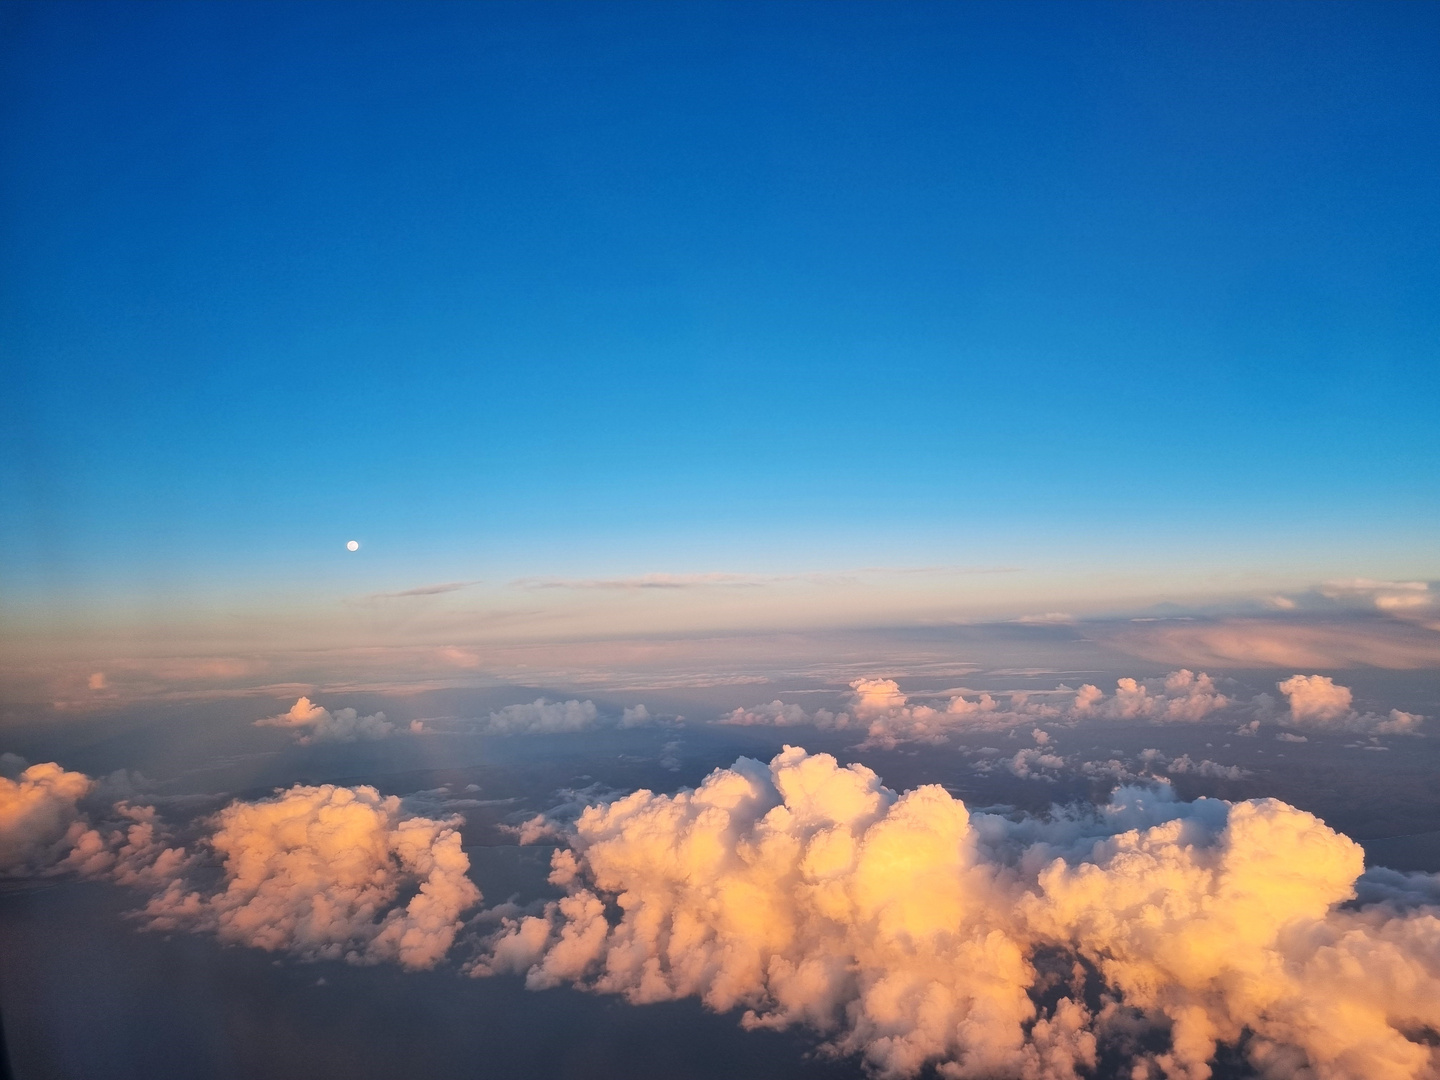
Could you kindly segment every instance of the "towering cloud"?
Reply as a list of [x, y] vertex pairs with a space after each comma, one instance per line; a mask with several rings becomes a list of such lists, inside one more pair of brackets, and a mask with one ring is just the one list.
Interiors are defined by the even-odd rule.
[[143, 910], [151, 928], [213, 931], [221, 941], [292, 953], [304, 959], [343, 959], [357, 964], [392, 960], [412, 969], [432, 967], [447, 953], [459, 928], [459, 915], [480, 901], [480, 892], [468, 878], [469, 860], [460, 846], [459, 819], [437, 820], [406, 814], [398, 797], [383, 797], [372, 787], [298, 786], [258, 802], [233, 802], [217, 815], [208, 845], [223, 861], [224, 879], [220, 890], [198, 889], [177, 878]]
[[386, 738], [395, 732], [394, 725], [387, 720], [383, 712], [362, 716], [353, 708], [343, 708], [333, 713], [301, 696], [287, 712], [256, 721], [256, 726], [280, 727], [292, 731], [301, 745], [325, 742], [337, 742], [342, 743]]
[[[1273, 800], [1179, 803], [1168, 791], [1123, 787], [1103, 809], [1033, 818], [973, 813], [938, 786], [893, 793], [868, 769], [789, 746], [767, 766], [747, 758], [711, 774], [698, 789], [668, 796], [642, 791], [584, 811], [552, 859], [552, 880], [568, 894], [539, 915], [504, 920], [473, 972], [522, 972], [533, 989], [567, 983], [645, 1003], [695, 995], [716, 1010], [742, 1009], [745, 1027], [810, 1026], [834, 1053], [859, 1054], [878, 1077], [912, 1076], [932, 1064], [946, 1077], [1066, 1080], [1104, 1064], [1109, 1076], [1205, 1080], [1220, 1042], [1237, 1047], [1271, 1080], [1416, 1080], [1437, 1075], [1433, 1033], [1440, 1029], [1440, 912], [1417, 901], [1346, 908], [1364, 868], [1360, 848], [1307, 813]], [[1423, 897], [1427, 890], [1403, 881], [1388, 892]]]

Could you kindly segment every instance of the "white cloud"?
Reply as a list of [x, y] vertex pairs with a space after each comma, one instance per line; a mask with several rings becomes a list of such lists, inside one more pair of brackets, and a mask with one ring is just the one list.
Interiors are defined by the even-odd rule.
[[512, 735], [519, 734], [547, 734], [587, 730], [596, 727], [598, 712], [592, 701], [550, 702], [541, 697], [532, 703], [511, 705], [491, 713], [482, 726], [483, 731], [490, 734]]
[[468, 878], [469, 860], [461, 848], [458, 818], [438, 820], [406, 814], [398, 797], [382, 797], [373, 787], [296, 786], [269, 799], [233, 802], [217, 815], [207, 845], [222, 859], [224, 878], [217, 892], [177, 878], [148, 902], [143, 912], [151, 929], [212, 931], [221, 941], [293, 954], [306, 960], [343, 959], [353, 963], [393, 961], [412, 969], [433, 967], [448, 951], [460, 926], [459, 915], [480, 901], [480, 892]]
[[618, 727], [627, 728], [652, 725], [657, 722], [657, 718], [642, 703], [632, 707], [624, 707]]
[[1353, 709], [1353, 695], [1350, 689], [1333, 681], [1330, 676], [1297, 674], [1276, 684], [1288, 700], [1289, 711], [1281, 716], [1281, 723], [1318, 729], [1376, 734], [1418, 734], [1426, 717], [1394, 709], [1384, 716], [1369, 712], [1363, 714]]
[[387, 720], [383, 712], [362, 716], [353, 708], [343, 708], [333, 713], [302, 696], [287, 712], [255, 721], [256, 726], [278, 727], [292, 731], [298, 743], [304, 745], [327, 742], [343, 743], [387, 738], [395, 732], [395, 726]]
[[1231, 704], [1230, 699], [1218, 692], [1210, 676], [1202, 672], [1197, 674], [1187, 669], [1181, 669], [1166, 676], [1162, 683], [1152, 679], [1149, 683], [1132, 678], [1118, 679], [1115, 695], [1107, 699], [1095, 686], [1088, 684], [1081, 687], [1072, 708], [1073, 715], [1123, 719], [1144, 719], [1162, 722], [1179, 721], [1199, 721]]
[[[696, 996], [715, 1011], [741, 1010], [744, 1027], [810, 1026], [833, 1052], [859, 1055], [879, 1078], [912, 1076], [933, 1065], [944, 1078], [1066, 1080], [1093, 1073], [1101, 1054], [1122, 1062], [1114, 1076], [1203, 1080], [1220, 1041], [1236, 1046], [1271, 1080], [1419, 1080], [1435, 1076], [1436, 1052], [1414, 1033], [1440, 1029], [1440, 923], [1432, 909], [1404, 910], [1395, 902], [1347, 910], [1364, 866], [1361, 848], [1308, 814], [1275, 800], [1177, 802], [1168, 790], [1124, 788], [1099, 811], [1010, 818], [972, 812], [937, 785], [897, 795], [866, 768], [788, 747], [767, 766], [747, 758], [711, 774], [698, 789], [669, 796], [642, 791], [584, 811], [553, 858], [551, 880], [568, 894], [537, 916], [505, 915], [473, 973], [523, 972], [530, 988], [571, 984], [641, 1003]], [[1411, 896], [1422, 891], [1402, 882], [1389, 892]]]

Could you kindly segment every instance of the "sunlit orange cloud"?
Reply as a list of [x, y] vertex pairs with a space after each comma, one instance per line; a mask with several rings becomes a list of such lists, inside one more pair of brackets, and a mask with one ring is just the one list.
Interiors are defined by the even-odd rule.
[[[1423, 904], [1434, 899], [1435, 879], [1377, 872], [1364, 881], [1361, 847], [1309, 814], [1276, 800], [1177, 802], [1167, 788], [1123, 788], [1099, 811], [1058, 812], [1043, 820], [973, 812], [938, 785], [896, 794], [870, 769], [788, 747], [768, 764], [744, 758], [711, 774], [698, 789], [667, 795], [643, 791], [586, 809], [573, 826], [529, 827], [529, 835], [560, 839], [550, 879], [568, 894], [533, 915], [508, 914], [469, 970], [477, 976], [520, 973], [532, 990], [569, 984], [643, 1003], [696, 996], [716, 1012], [738, 1011], [745, 1028], [809, 1027], [832, 1053], [860, 1055], [874, 1076], [899, 1079], [933, 1067], [944, 1077], [1078, 1080], [1108, 1056], [1120, 1076], [1204, 1080], [1220, 1043], [1238, 1044], [1254, 1066], [1277, 1080], [1430, 1080], [1440, 1055], [1421, 1033], [1440, 1027], [1440, 923]], [[1344, 909], [1360, 889], [1390, 902]]]

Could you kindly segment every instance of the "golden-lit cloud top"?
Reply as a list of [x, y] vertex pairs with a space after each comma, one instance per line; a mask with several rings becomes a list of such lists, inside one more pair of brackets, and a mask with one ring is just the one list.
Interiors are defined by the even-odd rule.
[[909, 1077], [932, 1063], [947, 1077], [1074, 1078], [1105, 1059], [1135, 1078], [1205, 1080], [1219, 1042], [1238, 1044], [1267, 1077], [1324, 1080], [1412, 1080], [1436, 1076], [1437, 1056], [1423, 1033], [1440, 1029], [1440, 921], [1435, 910], [1390, 903], [1347, 909], [1364, 866], [1360, 847], [1310, 815], [1276, 800], [1176, 802], [1166, 789], [1123, 788], [1098, 812], [1059, 814], [1047, 819], [975, 814], [937, 785], [895, 794], [871, 770], [789, 746], [767, 766], [743, 758], [690, 791], [664, 796], [645, 791], [585, 810], [552, 860], [552, 878], [568, 895], [539, 914], [505, 920], [473, 972], [522, 972], [532, 989], [568, 983], [642, 1003], [696, 995], [715, 1010], [741, 1009], [746, 1027], [809, 1026], [837, 1053], [858, 1054], [878, 1077]]

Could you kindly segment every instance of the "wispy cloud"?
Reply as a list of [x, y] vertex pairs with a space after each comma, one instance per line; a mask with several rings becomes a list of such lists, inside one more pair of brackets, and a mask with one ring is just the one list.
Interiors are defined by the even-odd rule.
[[661, 572], [623, 577], [597, 578], [525, 577], [508, 582], [511, 588], [525, 589], [623, 590], [726, 588], [753, 588], [794, 583], [828, 585], [858, 582], [861, 578], [884, 576], [1002, 574], [1019, 572], [1022, 568], [1009, 566], [932, 565], [912, 567], [871, 566], [828, 572], [808, 572], [784, 574], [750, 574], [727, 572], [686, 573], [678, 574]]
[[365, 599], [370, 600], [376, 600], [435, 595], [458, 591], [479, 583], [477, 579], [473, 580], [450, 582], [421, 586], [405, 590], [369, 594]]
[[630, 577], [573, 579], [569, 578], [537, 577], [515, 579], [509, 583], [510, 587], [530, 590], [553, 589], [589, 590], [631, 590], [688, 589], [712, 587], [758, 587], [784, 580], [797, 580], [797, 576], [781, 577], [724, 573], [676, 574], [657, 573]]

